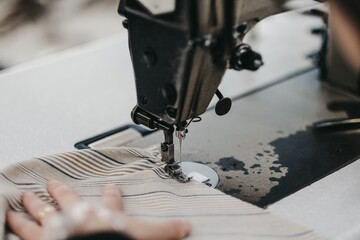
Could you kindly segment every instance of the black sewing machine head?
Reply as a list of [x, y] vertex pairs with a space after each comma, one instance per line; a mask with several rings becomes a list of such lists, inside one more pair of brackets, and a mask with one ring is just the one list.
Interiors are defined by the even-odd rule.
[[173, 0], [159, 1], [144, 0], [132, 1], [121, 0], [119, 13], [127, 18], [123, 23], [124, 27], [128, 29], [129, 35], [129, 46], [135, 74], [137, 97], [137, 103], [140, 108], [151, 115], [169, 124], [174, 125], [180, 124], [205, 112], [218, 87], [225, 72], [228, 67], [238, 70], [244, 69], [257, 70], [262, 64], [261, 56], [251, 50], [249, 46], [242, 45], [242, 38], [249, 30], [262, 16], [254, 17], [236, 25], [236, 18], [241, 18], [236, 13], [235, 8], [239, 1], [199, 0], [185, 0], [177, 1]]

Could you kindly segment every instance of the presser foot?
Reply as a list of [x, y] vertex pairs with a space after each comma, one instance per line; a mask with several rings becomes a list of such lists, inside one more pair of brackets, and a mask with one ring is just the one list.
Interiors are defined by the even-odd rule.
[[167, 164], [164, 169], [166, 173], [167, 173], [173, 178], [177, 180], [178, 182], [183, 183], [189, 182], [191, 179], [191, 177], [189, 177], [184, 173], [183, 172], [179, 164], [177, 163], [173, 163], [175, 164]]

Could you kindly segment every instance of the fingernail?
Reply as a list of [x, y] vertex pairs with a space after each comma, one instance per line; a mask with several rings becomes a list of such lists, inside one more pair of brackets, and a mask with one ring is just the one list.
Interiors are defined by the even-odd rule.
[[60, 183], [60, 181], [53, 179], [48, 181], [49, 184]]
[[6, 220], [9, 224], [9, 221], [13, 221], [14, 219], [15, 214], [14, 211], [9, 210], [9, 211], [6, 212]]
[[15, 214], [15, 212], [11, 210], [9, 210], [6, 212], [7, 216], [10, 216]]
[[192, 229], [192, 228], [191, 224], [187, 221], [181, 221], [181, 227], [183, 234], [184, 237], [188, 236], [190, 233]]
[[49, 180], [48, 183], [48, 185], [57, 185], [61, 183], [60, 181], [56, 180]]
[[26, 191], [25, 193], [24, 191], [23, 197], [30, 198], [32, 198], [36, 195], [34, 193], [30, 191]]

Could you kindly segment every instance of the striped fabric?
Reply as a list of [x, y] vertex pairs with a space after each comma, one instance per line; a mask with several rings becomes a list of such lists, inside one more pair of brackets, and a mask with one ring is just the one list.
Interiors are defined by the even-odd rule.
[[[5, 222], [5, 212], [8, 206], [17, 211], [25, 211], [20, 201], [22, 192], [26, 190], [32, 190], [44, 200], [50, 203], [55, 204], [45, 189], [48, 179], [56, 179], [62, 181], [74, 188], [82, 198], [91, 201], [97, 201], [100, 196], [102, 186], [110, 183], [119, 185], [123, 191], [125, 211], [130, 215], [150, 219], [160, 220], [174, 218], [188, 219], [193, 224], [193, 231], [189, 239], [307, 239], [324, 239], [323, 237], [303, 227], [273, 215], [264, 210], [224, 194], [203, 184], [194, 181], [184, 184], [179, 183], [171, 178], [163, 171], [160, 156], [157, 152], [130, 148], [110, 148], [98, 150], [85, 150], [42, 157], [20, 163], [10, 166], [1, 173], [0, 221]], [[1, 228], [2, 239], [10, 239], [5, 230]]]

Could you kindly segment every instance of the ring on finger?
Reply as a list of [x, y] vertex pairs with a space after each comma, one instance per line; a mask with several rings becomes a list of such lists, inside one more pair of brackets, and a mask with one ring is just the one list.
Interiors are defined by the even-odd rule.
[[56, 211], [54, 207], [50, 206], [46, 206], [37, 213], [37, 219], [36, 219], [40, 224], [44, 218], [48, 215], [51, 214]]

